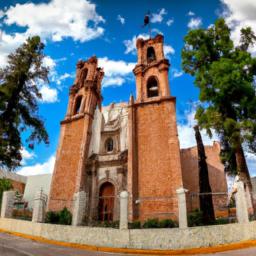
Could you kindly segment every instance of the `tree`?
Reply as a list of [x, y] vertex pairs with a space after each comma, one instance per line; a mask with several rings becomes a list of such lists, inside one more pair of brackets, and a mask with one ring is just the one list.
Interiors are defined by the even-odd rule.
[[22, 158], [21, 153], [22, 146], [21, 133], [26, 131], [28, 135], [25, 142], [28, 144], [29, 148], [33, 149], [34, 143], [43, 141], [47, 144], [49, 143], [47, 131], [45, 130], [44, 123], [38, 115], [38, 100], [42, 97], [39, 91], [38, 84], [44, 82], [48, 82], [48, 68], [44, 67], [42, 63], [44, 57], [43, 52], [44, 46], [39, 37], [35, 36], [26, 40], [26, 42], [13, 53], [8, 56], [6, 68], [0, 69], [0, 165], [12, 170], [19, 166]]
[[182, 51], [182, 65], [185, 72], [195, 76], [195, 85], [199, 88], [200, 92], [199, 98], [201, 103], [196, 112], [196, 118], [201, 129], [205, 128], [211, 137], [211, 128], [220, 136], [222, 149], [221, 152], [221, 158], [225, 166], [225, 169], [235, 174], [239, 174], [241, 178], [251, 190], [251, 183], [242, 145], [246, 146], [251, 152], [256, 152], [256, 106], [255, 89], [256, 59], [249, 53], [249, 49], [255, 42], [256, 37], [250, 28], [245, 28], [241, 30], [241, 36], [240, 45], [235, 47], [230, 35], [230, 30], [226, 24], [224, 19], [218, 19], [215, 24], [207, 29], [201, 29], [191, 30], [185, 37], [185, 45]]
[[12, 185], [11, 181], [5, 178], [1, 178], [0, 181], [0, 208], [1, 208], [3, 193], [4, 191], [8, 191], [8, 190], [12, 189]]
[[212, 193], [211, 187], [209, 182], [208, 169], [205, 151], [203, 143], [199, 129], [200, 128], [196, 125], [194, 128], [197, 145], [198, 155], [199, 180], [199, 188], [200, 196], [199, 194], [200, 208], [201, 212], [202, 210], [203, 216], [203, 223], [206, 224], [214, 223], [215, 219], [212, 197], [211, 191]]

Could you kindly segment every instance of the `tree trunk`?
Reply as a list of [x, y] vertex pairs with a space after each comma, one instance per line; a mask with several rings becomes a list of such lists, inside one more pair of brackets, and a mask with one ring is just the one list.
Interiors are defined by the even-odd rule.
[[239, 178], [244, 182], [246, 191], [248, 190], [250, 195], [250, 199], [254, 213], [256, 212], [256, 211], [253, 200], [252, 191], [252, 185], [249, 172], [246, 161], [243, 149], [241, 143], [237, 148], [235, 153], [236, 157], [237, 171]]
[[209, 181], [208, 171], [208, 167], [206, 162], [206, 158], [205, 151], [198, 125], [194, 127], [195, 132], [195, 136], [197, 144], [198, 156], [199, 179], [199, 190], [200, 194], [199, 198], [200, 202], [200, 210], [202, 211], [203, 215], [203, 220], [204, 224], [214, 223], [215, 219], [214, 210], [213, 206], [212, 193], [211, 187]]

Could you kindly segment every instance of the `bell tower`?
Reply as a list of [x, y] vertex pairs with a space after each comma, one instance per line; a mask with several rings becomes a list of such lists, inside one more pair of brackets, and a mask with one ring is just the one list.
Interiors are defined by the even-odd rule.
[[101, 84], [104, 74], [103, 70], [98, 67], [98, 62], [96, 57], [92, 57], [86, 61], [79, 61], [77, 64], [75, 83], [70, 87], [68, 109], [65, 117], [63, 121], [61, 121], [61, 129], [59, 143], [56, 156], [56, 160], [52, 180], [48, 206], [48, 210], [57, 211], [66, 207], [70, 209], [72, 208], [72, 200], [74, 193], [85, 190], [86, 175], [85, 168], [85, 163], [87, 158], [91, 137], [92, 124], [95, 110], [97, 106], [101, 107], [101, 103], [102, 99], [101, 94]]
[[141, 221], [152, 218], [174, 218], [178, 216], [178, 209], [176, 193], [176, 189], [182, 186], [182, 179], [180, 153], [176, 120], [176, 98], [170, 95], [170, 90], [168, 77], [169, 65], [169, 61], [165, 58], [163, 50], [163, 43], [164, 37], [158, 34], [155, 38], [151, 38], [147, 40], [138, 39], [136, 44], [138, 55], [138, 62], [133, 71], [136, 78], [136, 99], [130, 98], [129, 107], [129, 127], [128, 138], [129, 142], [128, 159], [128, 190], [132, 198], [129, 208], [130, 216], [130, 220], [140, 219]]
[[136, 77], [136, 85], [137, 101], [143, 102], [150, 100], [155, 97], [163, 97], [170, 96], [170, 91], [168, 78], [169, 62], [164, 56], [163, 47], [163, 35], [158, 35], [153, 39], [146, 40], [138, 39], [136, 44], [138, 53], [138, 62], [134, 70], [134, 73]]

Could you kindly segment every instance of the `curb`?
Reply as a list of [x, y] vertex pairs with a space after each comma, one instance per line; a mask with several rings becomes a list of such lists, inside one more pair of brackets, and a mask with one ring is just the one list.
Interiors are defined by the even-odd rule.
[[219, 245], [212, 247], [193, 248], [189, 249], [166, 250], [142, 249], [117, 248], [107, 247], [101, 247], [97, 246], [80, 244], [76, 243], [71, 243], [47, 239], [42, 237], [29, 235], [21, 233], [0, 229], [0, 233], [5, 233], [16, 236], [35, 241], [42, 243], [50, 244], [78, 249], [91, 251], [95, 251], [113, 253], [137, 254], [140, 255], [185, 255], [204, 254], [215, 253], [233, 250], [243, 249], [251, 247], [256, 247], [256, 240], [249, 240], [236, 243]]

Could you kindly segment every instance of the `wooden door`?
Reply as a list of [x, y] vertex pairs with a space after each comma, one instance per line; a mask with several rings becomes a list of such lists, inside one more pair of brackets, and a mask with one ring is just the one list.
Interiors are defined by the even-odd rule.
[[113, 221], [114, 202], [115, 198], [115, 191], [114, 187], [111, 183], [107, 182], [101, 185], [99, 196], [99, 220], [102, 221]]

